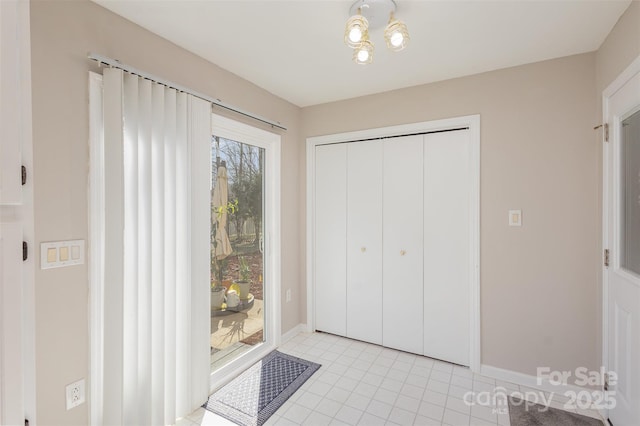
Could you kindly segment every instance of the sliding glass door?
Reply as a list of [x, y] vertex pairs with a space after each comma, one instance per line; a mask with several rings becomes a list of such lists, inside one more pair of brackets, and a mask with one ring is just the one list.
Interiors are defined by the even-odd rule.
[[280, 207], [281, 135], [213, 113], [210, 145], [211, 179], [211, 233], [210, 237], [211, 331], [210, 337], [211, 365], [210, 388], [212, 392], [276, 348], [280, 342], [281, 328], [281, 292]]

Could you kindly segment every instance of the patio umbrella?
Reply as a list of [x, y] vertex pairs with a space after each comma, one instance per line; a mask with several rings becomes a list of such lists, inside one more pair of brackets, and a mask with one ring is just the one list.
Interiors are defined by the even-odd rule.
[[232, 253], [232, 249], [227, 230], [227, 211], [226, 207], [228, 202], [228, 179], [225, 161], [222, 161], [217, 170], [217, 177], [213, 192], [212, 203], [214, 210], [214, 227], [217, 222], [216, 242], [214, 255], [216, 259], [220, 260], [225, 258]]

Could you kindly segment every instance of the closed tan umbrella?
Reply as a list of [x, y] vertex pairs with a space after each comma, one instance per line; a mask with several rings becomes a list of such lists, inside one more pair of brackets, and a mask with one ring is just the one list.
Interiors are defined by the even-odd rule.
[[215, 217], [214, 219], [217, 226], [215, 251], [214, 256], [219, 260], [224, 259], [232, 253], [232, 249], [227, 230], [227, 216], [228, 190], [228, 179], [226, 165], [223, 160], [217, 170], [217, 177], [213, 192], [212, 203], [214, 210]]

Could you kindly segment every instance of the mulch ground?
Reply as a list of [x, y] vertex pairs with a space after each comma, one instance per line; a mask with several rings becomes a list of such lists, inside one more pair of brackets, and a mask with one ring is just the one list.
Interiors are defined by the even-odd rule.
[[261, 330], [242, 340], [240, 341], [248, 345], [253, 345], [264, 342], [263, 334], [263, 330]]

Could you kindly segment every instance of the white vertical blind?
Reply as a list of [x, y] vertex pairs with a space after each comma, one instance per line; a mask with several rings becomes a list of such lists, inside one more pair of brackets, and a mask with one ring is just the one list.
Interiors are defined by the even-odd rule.
[[104, 74], [105, 193], [104, 361], [103, 424], [173, 424], [176, 418], [188, 414], [206, 401], [208, 395], [210, 322], [208, 305], [209, 285], [209, 221], [210, 141], [211, 136], [210, 103], [117, 69], [105, 69]]

